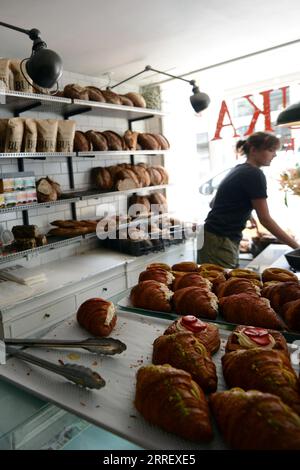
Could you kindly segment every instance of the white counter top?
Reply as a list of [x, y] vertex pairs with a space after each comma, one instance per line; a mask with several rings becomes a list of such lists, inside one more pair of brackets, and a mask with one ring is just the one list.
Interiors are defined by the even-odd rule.
[[[291, 270], [291, 269], [284, 255], [292, 250], [288, 245], [276, 244], [271, 244], [265, 249], [246, 266], [257, 271], [261, 273], [265, 269], [269, 267], [276, 267]], [[296, 273], [296, 274], [300, 280], [300, 272]]]

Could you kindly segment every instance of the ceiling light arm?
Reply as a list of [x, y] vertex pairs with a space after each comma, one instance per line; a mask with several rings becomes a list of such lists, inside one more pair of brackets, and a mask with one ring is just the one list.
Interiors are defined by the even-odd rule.
[[29, 30], [12, 25], [7, 23], [1, 22], [0, 21], [0, 26], [3, 26], [9, 29], [11, 29], [25, 34], [34, 42], [33, 47], [34, 50], [40, 47], [47, 47], [46, 43], [44, 43], [40, 37], [40, 33], [41, 34], [39, 30], [35, 28]]

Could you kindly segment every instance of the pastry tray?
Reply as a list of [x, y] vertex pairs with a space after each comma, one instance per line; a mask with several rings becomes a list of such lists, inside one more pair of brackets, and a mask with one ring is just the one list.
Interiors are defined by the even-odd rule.
[[[118, 307], [123, 310], [132, 311], [144, 315], [173, 320], [178, 318], [178, 314], [174, 312], [166, 313], [168, 312], [157, 311], [133, 307], [131, 301], [129, 297], [124, 297], [117, 302]], [[239, 324], [228, 322], [222, 318], [219, 312], [216, 319], [212, 320], [205, 318], [201, 318], [203, 321], [216, 324], [220, 327], [226, 330], [232, 330]], [[284, 331], [280, 332], [285, 336], [286, 341], [291, 343], [296, 340], [300, 341], [300, 332], [296, 332], [292, 331], [291, 332]]]
[[[88, 421], [128, 440], [146, 449], [165, 450], [171, 449], [190, 450], [204, 449], [211, 450], [227, 448], [214, 423], [214, 439], [208, 444], [199, 444], [185, 440], [162, 430], [146, 422], [135, 408], [133, 403], [135, 392], [135, 375], [140, 366], [151, 363], [153, 340], [162, 333], [170, 323], [170, 320], [150, 317], [127, 311], [118, 311], [118, 319], [116, 327], [110, 336], [119, 339], [127, 344], [127, 350], [120, 355], [111, 357], [99, 356], [78, 350], [60, 350], [26, 349], [32, 354], [56, 362], [75, 362], [91, 368], [101, 374], [106, 381], [106, 386], [99, 390], [91, 390], [83, 389], [59, 376], [43, 369], [29, 365], [13, 357], [9, 358], [6, 365], [0, 366], [0, 376], [23, 389], [57, 405], [78, 416]], [[79, 326], [74, 318], [59, 325], [47, 335], [47, 338], [83, 339], [87, 336], [85, 331]], [[220, 359], [223, 354], [226, 340], [230, 332], [220, 329], [222, 344], [221, 349], [213, 357], [217, 367], [218, 379], [218, 390], [225, 389]], [[298, 346], [290, 345], [292, 351], [296, 350]]]

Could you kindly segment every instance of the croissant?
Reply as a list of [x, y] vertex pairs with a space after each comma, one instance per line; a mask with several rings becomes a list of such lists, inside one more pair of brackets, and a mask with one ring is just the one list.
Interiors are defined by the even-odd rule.
[[285, 326], [282, 320], [276, 315], [275, 311], [271, 308], [267, 299], [252, 294], [244, 293], [246, 294], [241, 293], [221, 298], [219, 302], [220, 309], [226, 321], [245, 325], [256, 326], [264, 328], [277, 329], [284, 329]]
[[285, 269], [279, 268], [266, 268], [262, 273], [262, 280], [263, 282], [274, 281], [286, 282], [287, 281], [294, 281], [298, 282], [298, 280], [297, 276], [290, 271]]
[[223, 374], [226, 382], [229, 387], [240, 387], [247, 391], [253, 389], [272, 394], [278, 396], [298, 414], [300, 413], [300, 392], [296, 374], [290, 363], [289, 358], [282, 352], [275, 350], [264, 350], [257, 348], [245, 350], [238, 350], [225, 354], [222, 358]]
[[198, 266], [196, 263], [192, 262], [181, 262], [176, 264], [175, 263], [172, 267], [173, 272], [174, 271], [193, 272], [197, 272], [198, 270]]
[[282, 312], [283, 317], [289, 329], [294, 330], [300, 332], [300, 299], [298, 299], [284, 304]]
[[276, 312], [281, 313], [282, 308], [284, 304], [293, 300], [300, 299], [300, 284], [295, 282], [278, 282], [278, 283], [264, 287], [261, 292], [263, 296], [269, 299], [272, 307]]
[[192, 273], [186, 273], [185, 272], [183, 276], [177, 276], [173, 284], [173, 289], [171, 290], [175, 291], [185, 287], [194, 286], [204, 287], [205, 288], [210, 289], [212, 285], [208, 279], [203, 278], [200, 274], [195, 272], [190, 272]]
[[190, 332], [179, 332], [173, 334], [160, 336], [154, 340], [152, 362], [155, 364], [168, 364], [179, 369], [182, 369], [190, 373], [193, 379], [204, 391], [209, 392], [215, 391], [217, 387], [216, 367], [204, 345]]
[[216, 291], [219, 285], [226, 281], [226, 278], [224, 274], [219, 271], [213, 271], [207, 270], [209, 271], [202, 270], [204, 271], [199, 271], [199, 274], [204, 278], [210, 281], [212, 285], [212, 288], [211, 288], [213, 292], [217, 292]]
[[183, 438], [198, 442], [211, 440], [213, 436], [212, 427], [210, 421], [209, 410], [207, 402], [203, 392], [199, 386], [193, 381], [190, 374], [182, 370], [176, 369], [168, 365], [148, 365], [140, 368], [137, 373], [137, 378], [135, 400], [135, 406], [147, 421]]
[[94, 336], [108, 336], [116, 325], [117, 317], [115, 312], [115, 308], [113, 303], [105, 300], [101, 298], [92, 298], [87, 300], [82, 304], [80, 306], [77, 312], [77, 320], [79, 324]]
[[160, 268], [154, 269], [148, 269], [144, 271], [141, 272], [139, 276], [139, 282], [141, 282], [147, 280], [154, 280], [162, 283], [168, 286], [170, 286], [173, 282], [175, 278], [174, 277], [169, 271], [162, 269], [158, 269]]
[[250, 279], [255, 279], [260, 280], [260, 275], [257, 273], [249, 269], [243, 268], [244, 269], [239, 268], [233, 269], [227, 273], [229, 278], [234, 277]]
[[230, 352], [234, 351], [238, 349], [250, 349], [254, 348], [269, 349], [273, 349], [278, 350], [284, 353], [289, 357], [289, 353], [286, 341], [284, 337], [280, 332], [256, 327], [239, 325], [233, 331], [228, 338], [227, 343], [225, 349], [226, 352]]
[[172, 293], [165, 284], [154, 280], [147, 280], [141, 282], [137, 285], [132, 288], [130, 296], [130, 299], [134, 307], [149, 309], [157, 311], [171, 312], [171, 307], [170, 300], [173, 294]]
[[167, 335], [182, 331], [192, 332], [195, 337], [202, 343], [211, 354], [213, 354], [219, 350], [220, 344], [220, 339], [219, 330], [217, 326], [211, 323], [207, 323], [203, 322], [194, 316], [188, 315], [179, 318], [170, 324], [170, 326], [165, 330], [164, 334]]
[[197, 287], [190, 286], [182, 289], [177, 290], [174, 294], [173, 299], [173, 304], [174, 304], [176, 313], [181, 314], [193, 315], [197, 317], [215, 319], [217, 315], [218, 305], [218, 300], [216, 296], [205, 288], [195, 286]]
[[210, 396], [210, 405], [218, 426], [225, 440], [231, 448], [242, 450], [300, 450], [300, 418], [289, 407], [284, 404], [280, 398], [274, 395], [254, 390], [247, 391], [237, 388], [225, 391], [215, 393]]
[[215, 292], [219, 298], [241, 293], [249, 293], [260, 295], [260, 289], [256, 286], [248, 279], [239, 278], [235, 277], [232, 277], [224, 282], [219, 284], [216, 288]]

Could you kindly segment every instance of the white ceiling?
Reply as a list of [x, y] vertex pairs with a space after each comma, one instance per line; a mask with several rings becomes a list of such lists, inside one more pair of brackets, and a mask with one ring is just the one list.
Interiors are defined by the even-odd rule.
[[[96, 0], [0, 0], [1, 21], [30, 29], [34, 27], [38, 28], [49, 47], [62, 55], [65, 70], [97, 76], [107, 73], [111, 73], [111, 78], [118, 81], [140, 71], [149, 63], [155, 68], [173, 73], [178, 75], [235, 57], [297, 39], [299, 38], [300, 0], [287, 0], [283, 2], [275, 0]], [[0, 57], [25, 57], [29, 55], [31, 48], [30, 40], [20, 33], [0, 27]], [[164, 77], [148, 73], [142, 76], [144, 83], [151, 80], [160, 80]], [[292, 59], [297, 69], [299, 56]]]

